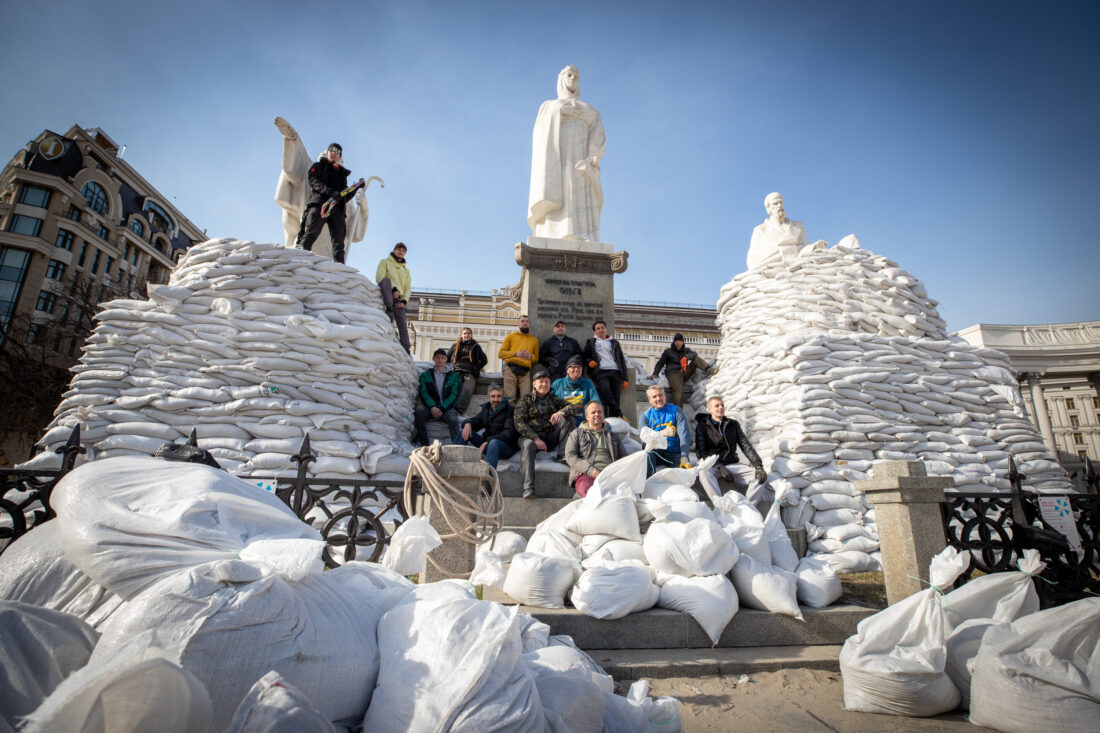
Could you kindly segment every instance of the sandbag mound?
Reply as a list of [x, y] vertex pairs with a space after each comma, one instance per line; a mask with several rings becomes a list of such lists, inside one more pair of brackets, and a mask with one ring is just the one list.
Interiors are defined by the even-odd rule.
[[[1009, 456], [1014, 456], [1028, 487], [1041, 491], [1069, 491], [1068, 479], [1025, 414], [1012, 367], [1005, 354], [950, 337], [923, 285], [893, 261], [852, 244], [803, 254], [791, 264], [779, 262], [743, 272], [722, 288], [717, 307], [722, 341], [716, 361], [719, 371], [697, 398], [721, 395], [770, 469], [772, 487], [785, 485], [813, 503], [813, 525], [873, 524], [852, 482], [868, 478], [871, 463], [880, 460], [923, 460], [929, 475], [952, 475], [960, 492], [1008, 490]], [[820, 547], [823, 552], [857, 551]]]
[[374, 283], [350, 267], [304, 251], [275, 245], [217, 238], [194, 246], [182, 257], [167, 285], [148, 285], [149, 300], [117, 300], [104, 304], [69, 387], [41, 444], [50, 452], [63, 443], [74, 425], [81, 424], [83, 441], [97, 457], [151, 455], [166, 442], [183, 440], [195, 427], [201, 447], [210, 451], [224, 468], [239, 475], [270, 475], [295, 468], [290, 460], [308, 431], [318, 460], [309, 467], [314, 476], [362, 477], [374, 471], [375, 461], [393, 450], [408, 453], [409, 423], [417, 375], [413, 360], [401, 348]]

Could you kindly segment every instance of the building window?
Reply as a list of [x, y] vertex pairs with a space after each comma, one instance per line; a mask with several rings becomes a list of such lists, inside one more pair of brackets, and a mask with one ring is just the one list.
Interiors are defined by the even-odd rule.
[[1072, 398], [1065, 398], [1065, 405], [1067, 410], [1076, 410], [1075, 400]]
[[43, 290], [40, 293], [34, 309], [48, 313], [52, 313], [56, 303], [56, 296], [51, 292]]
[[90, 208], [100, 214], [106, 214], [108, 207], [108, 201], [107, 194], [100, 185], [93, 181], [88, 181], [83, 187], [81, 191], [82, 196]]
[[70, 205], [68, 210], [65, 215], [68, 219], [75, 221], [80, 221], [80, 209], [74, 205]]
[[71, 251], [74, 239], [74, 235], [73, 233], [63, 229], [59, 229], [57, 237], [55, 241], [55, 246], [59, 247], [66, 250]]
[[98, 229], [97, 235], [102, 239], [106, 241], [108, 240], [109, 234], [107, 227], [100, 225]]
[[66, 269], [66, 264], [57, 260], [51, 260], [48, 265], [46, 271], [46, 277], [58, 281], [62, 280]]
[[34, 186], [25, 185], [20, 194], [19, 203], [37, 207], [47, 208], [51, 195], [50, 190]]
[[77, 264], [79, 267], [83, 267], [85, 263], [86, 256], [88, 245], [86, 242], [83, 242], [80, 251]]
[[104, 272], [105, 275], [109, 277], [111, 268], [114, 262], [114, 257], [108, 256], [105, 263]]
[[11, 218], [8, 231], [33, 237], [37, 236], [43, 223], [43, 219], [16, 214]]
[[1070, 424], [1071, 427], [1075, 428], [1079, 427], [1080, 423], [1078, 416], [1074, 414], [1069, 416]]
[[167, 231], [171, 231], [174, 227], [171, 218], [165, 210], [153, 201], [146, 200], [144, 207], [145, 211], [148, 212], [150, 221], [153, 227]]
[[1084, 437], [1082, 433], [1073, 433], [1073, 441], [1075, 445], [1084, 445], [1085, 441]]
[[30, 253], [24, 250], [9, 248], [5, 248], [0, 251], [0, 332], [6, 331], [10, 317], [18, 300], [31, 257]]
[[100, 261], [101, 251], [97, 250], [96, 249], [90, 271], [92, 275], [95, 275], [98, 269], [99, 263]]
[[28, 326], [26, 337], [26, 343], [31, 344], [38, 343], [44, 334], [42, 325], [37, 323], [33, 323]]
[[140, 220], [135, 217], [131, 221], [129, 225], [129, 229], [133, 232], [140, 237], [144, 237], [144, 226]]

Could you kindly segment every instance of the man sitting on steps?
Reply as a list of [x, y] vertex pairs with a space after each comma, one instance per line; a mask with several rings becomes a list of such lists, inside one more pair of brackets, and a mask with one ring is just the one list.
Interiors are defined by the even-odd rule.
[[523, 498], [535, 498], [534, 464], [537, 451], [557, 450], [559, 454], [575, 424], [574, 420], [575, 408], [551, 392], [550, 377], [546, 371], [540, 369], [534, 373], [531, 392], [521, 397], [515, 408], [514, 423], [520, 440]]
[[604, 419], [602, 403], [591, 401], [585, 408], [585, 422], [572, 432], [566, 442], [565, 453], [566, 461], [570, 468], [569, 480], [577, 495], [583, 498], [603, 469], [623, 456], [625, 453], [621, 437], [610, 430]]

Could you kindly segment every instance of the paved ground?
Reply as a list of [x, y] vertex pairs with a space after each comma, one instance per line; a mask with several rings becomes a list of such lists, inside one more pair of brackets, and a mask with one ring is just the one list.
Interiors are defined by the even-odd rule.
[[670, 695], [680, 700], [683, 729], [686, 733], [701, 731], [750, 731], [754, 733], [780, 732], [815, 733], [821, 732], [846, 733], [954, 733], [988, 731], [968, 723], [966, 711], [950, 713], [932, 718], [912, 718], [849, 712], [842, 710], [842, 679], [838, 672], [802, 669], [790, 669], [749, 675], [746, 682], [733, 677], [671, 678], [650, 680], [650, 694], [656, 696]]

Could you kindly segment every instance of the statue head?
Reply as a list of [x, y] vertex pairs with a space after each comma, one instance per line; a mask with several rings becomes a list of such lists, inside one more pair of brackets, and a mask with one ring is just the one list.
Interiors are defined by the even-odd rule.
[[785, 209], [782, 195], [777, 192], [772, 192], [765, 197], [764, 204], [769, 216], [779, 222], [783, 222], [786, 218]]
[[560, 99], [577, 99], [579, 96], [579, 72], [575, 65], [569, 65], [562, 69], [558, 76], [557, 85], [557, 97]]

